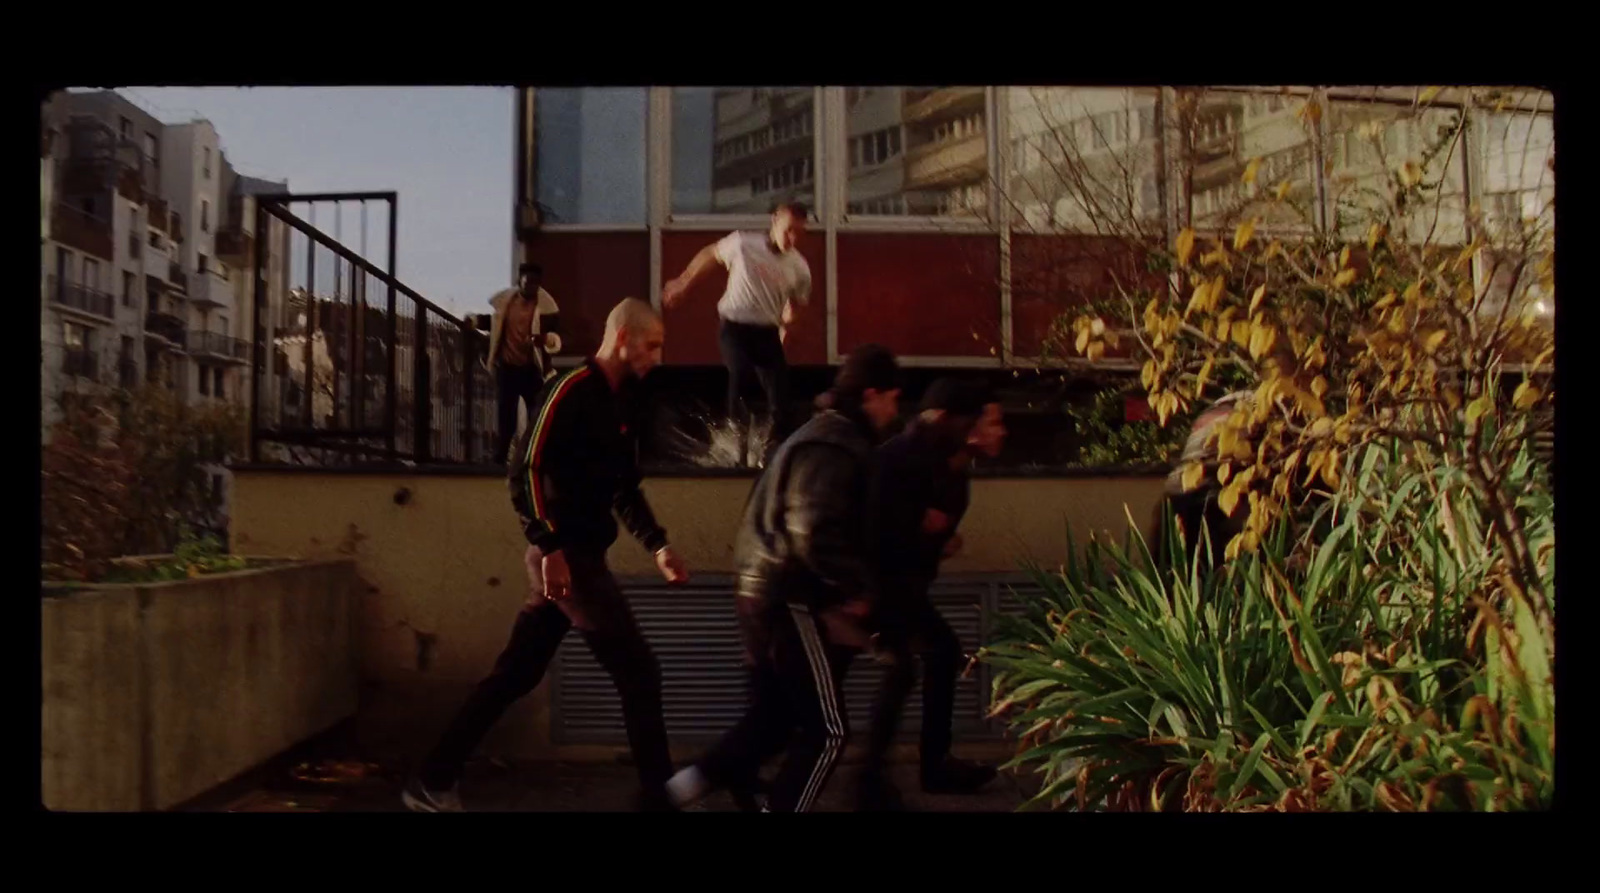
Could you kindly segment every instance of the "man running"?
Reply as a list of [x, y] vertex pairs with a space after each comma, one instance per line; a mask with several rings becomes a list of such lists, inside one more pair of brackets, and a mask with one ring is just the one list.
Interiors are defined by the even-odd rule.
[[848, 737], [840, 684], [854, 642], [843, 640], [836, 630], [853, 626], [867, 612], [875, 593], [870, 519], [873, 446], [898, 414], [898, 371], [892, 354], [885, 348], [869, 345], [850, 354], [831, 389], [819, 398], [819, 412], [778, 449], [747, 504], [736, 546], [738, 623], [750, 666], [750, 704], [743, 718], [696, 764], [678, 773], [667, 786], [676, 806], [688, 805], [717, 788], [748, 786], [765, 759], [787, 748], [787, 756], [772, 786], [768, 808], [772, 812], [809, 811], [832, 772]]
[[489, 300], [494, 312], [489, 328], [488, 367], [496, 377], [498, 430], [495, 456], [498, 461], [507, 461], [510, 445], [518, 431], [518, 403], [522, 403], [531, 417], [544, 383], [552, 371], [549, 355], [560, 351], [558, 307], [552, 296], [541, 287], [542, 269], [538, 264], [525, 263], [519, 268], [520, 286], [499, 292]]
[[717, 263], [728, 269], [728, 285], [718, 303], [721, 354], [729, 372], [727, 411], [729, 421], [741, 430], [740, 464], [763, 458], [749, 456], [750, 429], [754, 420], [744, 397], [757, 382], [764, 392], [771, 425], [768, 456], [789, 432], [786, 408], [788, 368], [783, 344], [786, 327], [793, 321], [796, 307], [808, 304], [812, 282], [809, 265], [796, 246], [805, 233], [808, 210], [802, 202], [784, 203], [774, 210], [767, 233], [734, 232], [698, 252], [681, 275], [662, 286], [662, 305], [674, 308], [693, 285]]
[[877, 631], [879, 651], [893, 657], [874, 706], [866, 760], [857, 789], [858, 808], [869, 811], [900, 808], [899, 795], [885, 778], [885, 764], [906, 700], [916, 680], [911, 655], [921, 656], [924, 669], [920, 762], [922, 790], [931, 793], [973, 794], [997, 775], [994, 768], [957, 759], [950, 754], [956, 681], [964, 663], [961, 644], [930, 599], [941, 560], [956, 553], [962, 544], [957, 529], [970, 503], [970, 466], [975, 456], [998, 457], [1006, 435], [1000, 406], [982, 385], [940, 378], [927, 390], [922, 411], [907, 429], [880, 447], [878, 473], [880, 598], [870, 624]]
[[606, 562], [606, 552], [618, 535], [614, 509], [632, 533], [653, 555], [660, 571], [670, 583], [683, 583], [689, 577], [641, 492], [634, 433], [626, 426], [632, 384], [660, 363], [664, 336], [661, 318], [648, 303], [629, 298], [617, 305], [608, 316], [602, 346], [593, 358], [550, 383], [527, 430], [518, 439], [509, 471], [511, 496], [529, 544], [525, 554], [531, 593], [491, 674], [479, 684], [403, 794], [406, 805], [416, 811], [461, 811], [457, 783], [467, 759], [508, 706], [538, 686], [566, 631], [576, 626], [598, 663], [610, 674], [619, 691], [629, 742], [638, 769], [645, 809], [669, 809], [663, 788], [672, 771], [663, 715], [660, 668]]

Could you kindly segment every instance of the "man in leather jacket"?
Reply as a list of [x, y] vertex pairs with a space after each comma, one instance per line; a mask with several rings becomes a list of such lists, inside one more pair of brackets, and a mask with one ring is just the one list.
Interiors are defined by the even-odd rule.
[[736, 543], [738, 623], [750, 666], [750, 704], [743, 719], [694, 765], [678, 773], [667, 786], [676, 806], [687, 805], [717, 788], [747, 784], [767, 757], [787, 748], [787, 757], [771, 788], [769, 811], [808, 811], [827, 782], [845, 745], [848, 732], [840, 684], [851, 653], [864, 642], [840, 635], [868, 613], [876, 592], [871, 514], [874, 448], [898, 413], [898, 366], [889, 350], [870, 344], [849, 355], [832, 388], [818, 399], [819, 412], [780, 447], [749, 499]]

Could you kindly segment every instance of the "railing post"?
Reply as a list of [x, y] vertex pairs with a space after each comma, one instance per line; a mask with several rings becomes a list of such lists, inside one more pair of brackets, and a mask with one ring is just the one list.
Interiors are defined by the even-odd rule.
[[464, 381], [463, 387], [464, 409], [463, 454], [462, 461], [469, 464], [473, 463], [474, 433], [473, 419], [474, 391], [473, 383], [474, 375], [474, 331], [469, 320], [464, 317], [461, 323]]
[[394, 283], [396, 258], [395, 228], [397, 217], [396, 201], [391, 197], [389, 220], [389, 250], [387, 276], [387, 297], [386, 308], [388, 320], [387, 343], [387, 386], [386, 390], [387, 444], [387, 460], [392, 466], [397, 460], [398, 405], [397, 401], [398, 375], [397, 334], [398, 330], [397, 299]]
[[413, 369], [413, 402], [414, 436], [413, 453], [415, 461], [419, 464], [430, 460], [431, 435], [430, 364], [427, 349], [428, 310], [419, 303], [416, 310], [413, 343], [414, 358]]

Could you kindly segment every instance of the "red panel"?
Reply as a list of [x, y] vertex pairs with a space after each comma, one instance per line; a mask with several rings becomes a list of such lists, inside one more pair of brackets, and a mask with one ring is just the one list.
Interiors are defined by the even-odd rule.
[[543, 286], [555, 299], [560, 309], [563, 356], [586, 356], [598, 349], [604, 330], [605, 319], [613, 307], [623, 298], [632, 297], [649, 300], [649, 236], [645, 233], [558, 233], [539, 233], [529, 245], [528, 258], [544, 267]]
[[[698, 282], [677, 307], [665, 311], [667, 334], [665, 362], [676, 365], [722, 365], [718, 341], [719, 323], [715, 307], [727, 284], [727, 271], [719, 264]], [[812, 278], [811, 302], [804, 308], [797, 308], [798, 318], [787, 334], [785, 345], [787, 360], [794, 365], [825, 365], [827, 361], [826, 340], [826, 289], [825, 238], [821, 232], [808, 232], [798, 247], [810, 266]], [[662, 237], [662, 284], [682, 273], [698, 251], [727, 234], [715, 231], [665, 231]]]
[[[1164, 278], [1146, 270], [1143, 251], [1123, 240], [1094, 236], [1072, 235], [1050, 235], [1013, 232], [1011, 243], [1013, 354], [1019, 357], [1039, 357], [1051, 328], [1065, 314], [1093, 299], [1117, 296], [1117, 282], [1131, 291], [1136, 288], [1165, 288]], [[1052, 344], [1053, 351], [1071, 351], [1071, 342]], [[1121, 351], [1108, 352], [1108, 356], [1127, 355], [1126, 344]]]
[[838, 348], [843, 353], [865, 343], [878, 342], [902, 356], [977, 357], [997, 355], [1000, 340], [998, 237], [991, 235], [843, 233], [838, 235]]

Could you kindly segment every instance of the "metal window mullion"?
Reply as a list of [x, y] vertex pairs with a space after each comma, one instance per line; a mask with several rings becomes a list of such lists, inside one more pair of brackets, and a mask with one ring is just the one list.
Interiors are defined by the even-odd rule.
[[1004, 188], [1009, 182], [1009, 161], [1003, 147], [1009, 145], [1009, 86], [992, 86], [987, 89], [988, 115], [986, 134], [991, 176], [988, 191], [988, 206], [991, 219], [998, 228], [1001, 349], [1000, 359], [1003, 366], [1011, 363], [1014, 341], [1012, 308], [1011, 203], [1003, 198]]
[[[826, 343], [828, 362], [832, 366], [841, 362], [838, 333], [838, 235], [846, 206], [849, 170], [848, 157], [848, 130], [843, 87], [829, 87], [822, 90], [823, 104], [817, 136], [820, 170], [823, 186], [819, 191], [827, 196], [820, 209], [825, 233], [825, 277]], [[835, 164], [825, 162], [830, 159], [845, 159]]]
[[1316, 116], [1310, 139], [1312, 173], [1317, 212], [1316, 230], [1325, 233], [1338, 217], [1331, 206], [1333, 192], [1328, 189], [1326, 165], [1324, 161], [1327, 130], [1332, 113], [1328, 90], [1324, 87], [1313, 88], [1311, 99], [1321, 108], [1321, 114]]
[[650, 271], [650, 300], [654, 308], [661, 309], [661, 289], [663, 281], [663, 228], [670, 219], [671, 173], [671, 134], [672, 88], [658, 86], [649, 88], [646, 123], [647, 224], [649, 233]]

